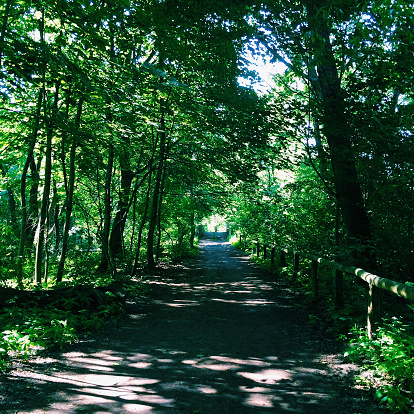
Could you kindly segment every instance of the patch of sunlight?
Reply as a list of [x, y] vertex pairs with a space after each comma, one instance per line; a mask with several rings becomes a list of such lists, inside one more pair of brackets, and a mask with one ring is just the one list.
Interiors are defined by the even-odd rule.
[[137, 400], [141, 402], [148, 403], [154, 405], [170, 406], [171, 407], [175, 401], [176, 400], [172, 399], [165, 398], [156, 394], [152, 394], [154, 395], [141, 395], [137, 396]]
[[129, 364], [128, 366], [133, 368], [142, 369], [147, 369], [151, 367], [152, 365], [152, 363], [151, 362], [147, 362], [141, 361], [142, 362], [137, 362]]
[[257, 299], [255, 300], [251, 300], [245, 301], [244, 300], [242, 304], [245, 306], [260, 306], [274, 304], [276, 303], [274, 301], [270, 301], [263, 299]]
[[259, 393], [253, 393], [253, 394], [249, 396], [243, 404], [248, 406], [255, 407], [273, 408], [274, 406], [273, 401], [273, 397], [270, 395]]
[[198, 388], [197, 386], [197, 391], [198, 391], [204, 394], [217, 394], [218, 391], [214, 388], [207, 386], [199, 386]]
[[137, 353], [127, 358], [128, 360], [133, 361], [149, 361], [149, 360], [153, 361], [154, 359], [154, 357], [153, 356], [148, 354]]
[[[129, 383], [124, 384], [126, 385], [122, 385], [122, 389], [132, 393], [139, 394], [145, 393], [148, 394], [154, 394], [155, 392], [155, 391], [148, 389], [144, 387], [138, 386], [133, 386], [129, 385]], [[118, 384], [118, 388], [120, 385], [121, 384]]]
[[91, 395], [100, 396], [104, 398], [106, 397], [110, 398], [111, 397], [120, 397], [120, 391], [114, 388], [113, 389], [96, 387], [83, 387], [85, 388], [80, 388], [80, 392], [86, 395], [87, 394]]
[[89, 369], [92, 368], [96, 370], [107, 371], [113, 371], [113, 369], [109, 367], [119, 365], [119, 361], [109, 361], [104, 358], [100, 359], [94, 358], [67, 358], [74, 362], [82, 363], [82, 365], [88, 366]]
[[95, 353], [89, 354], [93, 357], [95, 357], [101, 359], [104, 357], [106, 361], [111, 360], [117, 361], [122, 360], [122, 357], [114, 355], [112, 350], [106, 350]]
[[162, 363], [167, 364], [176, 362], [172, 359], [169, 359], [165, 358], [163, 359], [157, 359], [158, 364], [159, 363]]
[[239, 365], [235, 364], [227, 363], [218, 363], [217, 361], [211, 360], [204, 360], [202, 361], [190, 359], [188, 360], [183, 360], [182, 363], [187, 365], [191, 365], [197, 368], [203, 369], [207, 369], [215, 371], [222, 371], [233, 370], [239, 368]]
[[296, 372], [301, 373], [309, 373], [313, 375], [316, 374], [321, 374], [323, 375], [327, 373], [323, 370], [314, 368], [300, 367], [296, 367], [295, 370]]
[[144, 414], [149, 413], [153, 413], [153, 409], [151, 406], [138, 404], [124, 404], [122, 407], [123, 411], [121, 412], [126, 413], [142, 413]]
[[174, 300], [173, 303], [165, 303], [166, 306], [175, 307], [185, 307], [196, 306], [200, 306], [200, 303], [196, 301], [188, 300]]
[[269, 301], [264, 299], [248, 300], [235, 300], [225, 299], [213, 298], [212, 301], [216, 302], [229, 303], [238, 304], [244, 306], [262, 306], [273, 305], [276, 303], [273, 301]]
[[212, 301], [217, 302], [228, 303], [239, 304], [243, 303], [241, 301], [231, 300], [227, 300], [223, 299], [213, 298]]
[[252, 366], [267, 367], [271, 365], [271, 364], [259, 359], [252, 358], [246, 359], [238, 359], [221, 356], [211, 356], [210, 359], [230, 364], [245, 365]]
[[156, 384], [160, 382], [160, 380], [155, 379], [151, 379], [143, 377], [129, 377], [125, 378], [124, 376], [124, 380], [117, 383], [117, 386], [127, 387], [128, 388], [139, 387], [147, 385], [152, 385]]
[[78, 357], [79, 358], [88, 355], [82, 352], [68, 352], [66, 353], [62, 353], [62, 356], [66, 358], [74, 358]]
[[[100, 386], [104, 387], [113, 386], [117, 386], [121, 384], [125, 384], [126, 380], [125, 376], [119, 375], [107, 375], [85, 374], [83, 381], [87, 383], [92, 386]], [[146, 382], [149, 381], [155, 381], [145, 378], [138, 378], [138, 379], [130, 377], [127, 379], [127, 383], [133, 385], [136, 380], [143, 380], [145, 384], [150, 383], [150, 384], [153, 382]], [[159, 382], [156, 379], [155, 382]]]
[[291, 380], [292, 376], [291, 373], [285, 370], [277, 369], [266, 369], [255, 373], [249, 372], [242, 372], [236, 373], [243, 377], [254, 381], [260, 383], [271, 384], [275, 384], [282, 380]]

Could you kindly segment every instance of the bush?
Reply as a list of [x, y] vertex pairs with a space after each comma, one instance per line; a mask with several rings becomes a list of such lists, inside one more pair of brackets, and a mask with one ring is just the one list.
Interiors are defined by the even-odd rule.
[[379, 385], [375, 395], [378, 400], [383, 404], [388, 405], [392, 412], [408, 412], [413, 413], [414, 377], [414, 338], [410, 330], [409, 326], [405, 325], [397, 318], [393, 318], [378, 329], [371, 340], [368, 337], [365, 329], [353, 328], [353, 334], [354, 338], [350, 341], [351, 346], [346, 355], [355, 361], [362, 361], [364, 368], [372, 371], [373, 379], [378, 381]]
[[93, 331], [101, 328], [106, 321], [113, 319], [123, 314], [124, 310], [116, 297], [110, 292], [105, 292], [105, 303], [98, 306], [91, 303], [89, 297], [81, 293], [74, 298], [60, 298], [47, 306], [39, 307], [33, 301], [20, 305], [15, 304], [12, 300], [0, 311], [0, 370], [5, 370], [11, 357], [21, 357], [25, 358], [35, 353], [36, 349], [43, 348], [57, 347], [61, 349], [68, 344], [75, 342], [80, 334], [89, 334]]

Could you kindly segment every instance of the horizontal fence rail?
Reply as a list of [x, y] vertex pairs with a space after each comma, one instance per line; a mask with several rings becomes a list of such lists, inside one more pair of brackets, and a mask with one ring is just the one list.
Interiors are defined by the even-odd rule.
[[[367, 283], [369, 287], [369, 299], [367, 315], [367, 332], [370, 339], [372, 335], [381, 319], [382, 303], [382, 291], [386, 291], [392, 294], [414, 302], [414, 287], [385, 278], [376, 275], [357, 267], [341, 264], [327, 258], [312, 254], [293, 251], [280, 250], [280, 263], [282, 267], [286, 267], [286, 255], [293, 252], [294, 263], [293, 271], [295, 275], [299, 271], [300, 257], [311, 260], [312, 293], [315, 298], [318, 296], [318, 265], [322, 264], [335, 270], [334, 277], [334, 305], [338, 310], [344, 306], [344, 294], [343, 277], [344, 273], [350, 274], [359, 278]], [[271, 245], [259, 242], [255, 240], [245, 240], [240, 236], [239, 241], [252, 249], [252, 253], [259, 257], [262, 252], [264, 260], [268, 258], [267, 252], [270, 246], [271, 252], [270, 261], [274, 266], [276, 246]]]

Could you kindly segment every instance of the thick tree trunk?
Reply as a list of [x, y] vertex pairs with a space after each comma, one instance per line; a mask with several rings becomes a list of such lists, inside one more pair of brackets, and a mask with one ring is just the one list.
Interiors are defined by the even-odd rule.
[[112, 228], [109, 244], [113, 257], [119, 257], [123, 251], [123, 240], [125, 224], [130, 206], [130, 200], [131, 186], [134, 176], [130, 166], [129, 139], [124, 138], [124, 150], [120, 156], [119, 159], [121, 170], [121, 182], [119, 199], [118, 204], [118, 210], [115, 216]]
[[316, 60], [318, 79], [323, 102], [323, 131], [329, 146], [336, 193], [343, 218], [348, 237], [354, 239], [355, 243], [363, 246], [362, 257], [370, 261], [369, 265], [373, 266], [375, 261], [371, 260], [370, 241], [372, 237], [369, 219], [365, 208], [363, 196], [355, 165], [354, 156], [351, 144], [351, 134], [346, 115], [346, 107], [330, 39], [330, 33], [326, 22], [319, 11], [318, 6], [309, 7], [309, 24], [317, 39], [318, 46]]
[[75, 122], [75, 133], [73, 134], [72, 143], [70, 151], [69, 168], [69, 179], [66, 197], [66, 211], [62, 242], [62, 248], [56, 278], [56, 283], [60, 283], [62, 280], [68, 247], [69, 237], [69, 233], [71, 225], [71, 218], [73, 206], [73, 200], [75, 181], [75, 166], [77, 142], [77, 137], [76, 135], [80, 128], [83, 102], [83, 97], [81, 96], [78, 101], [77, 112]]

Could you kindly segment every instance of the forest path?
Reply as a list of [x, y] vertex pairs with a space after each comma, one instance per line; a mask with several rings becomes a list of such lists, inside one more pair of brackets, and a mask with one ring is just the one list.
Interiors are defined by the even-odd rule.
[[0, 407], [0, 412], [5, 414], [76, 413], [181, 413], [185, 414], [302, 413], [329, 414], [338, 413], [379, 413], [379, 409], [370, 403], [364, 391], [351, 388], [347, 373], [352, 367], [342, 363], [340, 355], [325, 351], [332, 348], [324, 338], [317, 338], [294, 308], [291, 292], [257, 267], [227, 242], [204, 240], [200, 244], [200, 254], [173, 269], [161, 270], [148, 280], [152, 290], [150, 301], [129, 304], [129, 316], [121, 324], [106, 331], [102, 338], [74, 345], [69, 352], [42, 358], [13, 370], [7, 377], [8, 396]]

